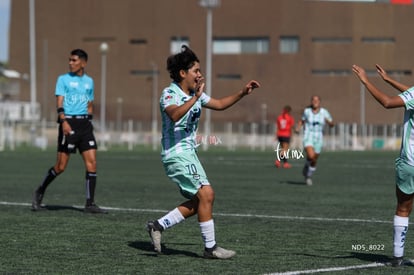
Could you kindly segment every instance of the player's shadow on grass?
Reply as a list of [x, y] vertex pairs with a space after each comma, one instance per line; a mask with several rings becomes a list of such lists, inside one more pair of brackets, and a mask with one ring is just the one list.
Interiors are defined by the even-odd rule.
[[356, 252], [352, 252], [350, 257], [369, 262], [379, 262], [381, 263], [390, 262], [392, 258], [386, 255], [379, 254], [363, 253]]
[[65, 210], [69, 210], [81, 212], [84, 212], [84, 209], [82, 208], [78, 208], [73, 206], [55, 205], [44, 205], [46, 206], [42, 206], [42, 210], [57, 211]]
[[[151, 242], [141, 241], [132, 241], [128, 243], [128, 246], [137, 249], [147, 252], [151, 252], [150, 254], [146, 254], [144, 255], [151, 256], [158, 256], [158, 255], [154, 250], [153, 246]], [[185, 256], [198, 258], [202, 257], [196, 253], [188, 251], [169, 248], [167, 248], [163, 243], [162, 245], [162, 255], [183, 255]], [[195, 245], [193, 244], [187, 244], [180, 243], [176, 245]], [[174, 245], [174, 243], [170, 243], [168, 244]]]
[[339, 258], [344, 259], [348, 259], [352, 258], [357, 259], [368, 262], [374, 262], [383, 263], [390, 262], [391, 260], [390, 256], [379, 254], [361, 253], [357, 252], [351, 252], [350, 255], [336, 256], [328, 256], [313, 254], [300, 254], [302, 255], [310, 257], [327, 258], [333, 258], [337, 259]]
[[296, 185], [306, 185], [305, 181], [298, 181], [286, 180], [282, 180], [278, 182], [281, 184], [285, 184]]

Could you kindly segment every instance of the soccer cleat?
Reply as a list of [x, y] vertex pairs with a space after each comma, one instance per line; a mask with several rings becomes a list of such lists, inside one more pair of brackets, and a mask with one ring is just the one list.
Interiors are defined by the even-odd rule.
[[287, 169], [292, 167], [291, 164], [290, 164], [287, 162], [286, 162], [282, 165], [284, 166], [282, 167]]
[[311, 186], [313, 183], [311, 177], [306, 177], [305, 180], [306, 185]]
[[34, 193], [32, 201], [32, 205], [31, 207], [32, 211], [37, 211], [45, 209], [43, 208], [42, 208], [41, 204], [43, 197], [44, 194], [39, 192], [39, 191], [37, 188], [36, 191]]
[[162, 234], [160, 230], [155, 227], [154, 221], [148, 221], [146, 226], [146, 230], [147, 230], [151, 239], [151, 240], [152, 245], [153, 243], [154, 249], [157, 253], [161, 253], [161, 234]]
[[108, 211], [101, 208], [99, 206], [94, 203], [93, 203], [89, 205], [85, 205], [84, 211], [85, 213], [100, 214], [107, 214], [108, 212]]
[[414, 266], [414, 264], [413, 260], [405, 259], [402, 258], [404, 257], [393, 257], [393, 259], [388, 263], [385, 264], [388, 266], [396, 267], [405, 266]]
[[204, 252], [204, 258], [211, 259], [227, 259], [231, 258], [236, 255], [236, 252], [231, 250], [229, 250], [216, 246], [215, 248], [210, 251], [210, 250], [205, 249]]
[[278, 169], [281, 165], [281, 164], [279, 160], [277, 160], [275, 161], [275, 165]]

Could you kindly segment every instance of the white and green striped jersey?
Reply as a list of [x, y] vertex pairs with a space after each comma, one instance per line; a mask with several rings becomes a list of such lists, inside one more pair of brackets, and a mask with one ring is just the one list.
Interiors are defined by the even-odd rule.
[[401, 145], [400, 152], [400, 156], [408, 165], [414, 166], [414, 88], [413, 86], [399, 95], [402, 100], [403, 100], [405, 104], [405, 108], [402, 140]]
[[162, 150], [161, 155], [163, 159], [167, 159], [171, 157], [176, 156], [185, 151], [195, 149], [196, 145], [196, 132], [198, 127], [198, 123], [201, 115], [201, 108], [210, 101], [210, 96], [204, 93], [200, 97], [192, 107], [179, 121], [175, 122], [174, 123], [164, 110], [171, 105], [175, 105], [180, 106], [192, 98], [192, 95], [188, 95], [182, 91], [177, 83], [173, 82], [170, 86], [164, 89], [160, 98], [160, 107], [162, 123], [162, 140], [161, 138]]
[[304, 140], [310, 139], [313, 140], [322, 140], [323, 136], [323, 130], [327, 120], [332, 122], [332, 118], [329, 112], [324, 108], [320, 108], [318, 112], [316, 113], [315, 113], [311, 110], [313, 109], [309, 107], [304, 110], [302, 117], [302, 121], [304, 122]]

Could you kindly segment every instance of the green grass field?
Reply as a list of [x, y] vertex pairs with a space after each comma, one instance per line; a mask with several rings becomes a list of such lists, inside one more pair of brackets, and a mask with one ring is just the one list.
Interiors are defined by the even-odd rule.
[[[121, 150], [98, 153], [98, 185], [95, 199], [99, 205], [111, 209], [108, 215], [90, 215], [82, 212], [85, 197], [83, 164], [79, 155], [73, 156], [67, 169], [49, 188], [44, 199], [49, 210], [38, 212], [29, 211], [32, 193], [55, 160], [54, 150], [42, 152], [33, 149], [0, 152], [0, 233], [0, 274], [262, 274], [317, 270], [333, 274], [406, 274], [414, 271], [414, 267], [394, 268], [382, 266], [370, 267], [373, 263], [387, 261], [392, 254], [392, 221], [395, 207], [394, 162], [397, 152], [325, 152], [321, 156], [313, 187], [304, 185], [301, 173], [303, 160], [293, 160], [293, 169], [276, 169], [273, 165], [275, 154], [272, 150], [265, 152], [238, 151], [234, 152], [209, 151], [198, 154], [216, 191], [215, 210], [216, 238], [220, 246], [238, 251], [236, 257], [230, 260], [206, 260], [201, 257], [203, 247], [196, 216], [163, 233], [164, 255], [155, 255], [144, 227], [147, 220], [158, 218], [184, 200], [173, 183], [166, 178], [158, 153], [145, 150], [130, 152]], [[414, 257], [414, 237], [409, 230], [405, 255]]]

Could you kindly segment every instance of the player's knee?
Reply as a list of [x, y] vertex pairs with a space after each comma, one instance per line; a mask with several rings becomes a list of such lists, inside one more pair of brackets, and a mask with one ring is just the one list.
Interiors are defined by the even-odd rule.
[[86, 169], [89, 171], [96, 171], [96, 161], [90, 161], [86, 162]]
[[205, 186], [200, 187], [199, 191], [197, 195], [198, 199], [202, 202], [207, 203], [213, 203], [214, 201], [215, 196], [213, 188], [210, 188], [212, 187], [207, 185]]

